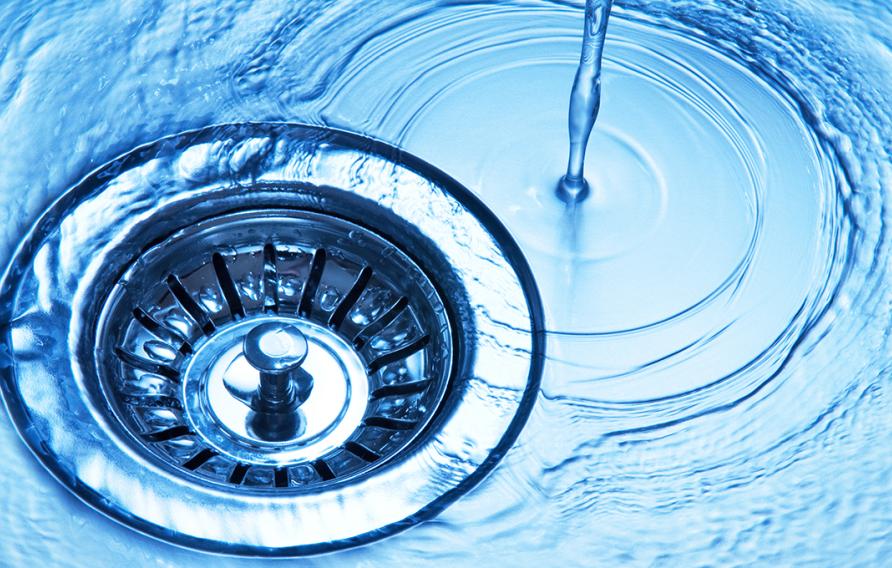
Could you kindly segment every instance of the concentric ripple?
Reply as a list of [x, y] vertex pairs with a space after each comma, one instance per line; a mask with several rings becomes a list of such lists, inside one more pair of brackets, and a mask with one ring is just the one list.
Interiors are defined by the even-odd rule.
[[[393, 46], [384, 57], [370, 47], [368, 59], [362, 50], [336, 87], [333, 105], [357, 103], [380, 129], [474, 188], [515, 233], [534, 267], [550, 317], [552, 370], [561, 377], [551, 388], [635, 413], [632, 430], [682, 421], [755, 394], [780, 367], [829, 307], [848, 261], [850, 226], [841, 192], [847, 187], [828, 142], [815, 132], [790, 91], [702, 41], [616, 13], [606, 51], [603, 110], [585, 162], [594, 194], [574, 212], [553, 197], [554, 179], [566, 155], [565, 102], [577, 61], [579, 13], [557, 10], [544, 17], [534, 8], [464, 14], [425, 25], [396, 28], [380, 42]], [[392, 71], [392, 58], [423, 63], [415, 80], [395, 90], [385, 76]]]
[[[8, 251], [45, 205], [89, 170], [140, 143], [206, 124], [250, 120], [294, 120], [343, 128], [397, 144], [447, 172], [485, 201], [519, 241], [535, 273], [547, 312], [549, 358], [539, 403], [518, 442], [487, 482], [434, 521], [375, 546], [316, 560], [317, 565], [443, 563], [575, 565], [883, 564], [892, 527], [889, 361], [892, 306], [887, 188], [892, 181], [892, 16], [886, 2], [814, 0], [617, 1], [608, 32], [601, 113], [585, 163], [594, 194], [573, 214], [552, 196], [565, 165], [567, 103], [580, 45], [582, 1], [431, 2], [340, 0], [274, 3], [218, 2], [186, 9], [178, 2], [0, 7], [0, 36], [7, 47], [0, 60], [0, 132], [8, 142], [1, 157], [0, 199], [8, 217], [3, 251]], [[6, 558], [127, 558], [138, 548], [145, 565], [162, 553], [182, 564], [205, 560], [130, 536], [50, 493], [21, 449], [0, 472], [4, 487], [26, 486], [0, 499], [10, 532], [0, 540]], [[82, 546], [99, 530], [119, 546]], [[11, 426], [3, 425], [2, 438], [12, 446]], [[24, 537], [40, 529], [45, 545]]]

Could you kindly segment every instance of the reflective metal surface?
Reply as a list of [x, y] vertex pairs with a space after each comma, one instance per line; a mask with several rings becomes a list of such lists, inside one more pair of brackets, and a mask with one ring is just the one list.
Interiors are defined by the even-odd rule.
[[213, 217], [179, 231], [137, 256], [115, 285], [99, 318], [95, 344], [98, 374], [115, 415], [135, 441], [174, 469], [230, 486], [309, 490], [324, 482], [345, 480], [383, 465], [415, 439], [435, 415], [447, 391], [453, 367], [452, 326], [434, 285], [416, 264], [391, 243], [363, 227], [334, 216], [302, 211], [259, 209]]

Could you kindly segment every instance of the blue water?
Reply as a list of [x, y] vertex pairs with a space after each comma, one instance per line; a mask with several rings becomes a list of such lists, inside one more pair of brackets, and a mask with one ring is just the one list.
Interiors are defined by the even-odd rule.
[[[215, 123], [251, 120], [296, 120], [345, 128], [399, 145], [442, 168], [479, 195], [512, 231], [534, 268], [547, 313], [549, 358], [537, 407], [514, 448], [485, 482], [433, 521], [377, 544], [311, 560], [306, 565], [562, 565], [882, 565], [892, 550], [889, 365], [892, 306], [888, 220], [892, 129], [892, 11], [884, 0], [841, 2], [815, 0], [616, 1], [604, 48], [603, 99], [584, 163], [591, 194], [578, 208], [569, 240], [564, 207], [553, 191], [567, 164], [567, 95], [578, 65], [583, 3], [545, 1], [463, 2], [319, 0], [284, 2], [6, 2], [0, 9], [0, 201], [3, 259], [47, 204], [89, 171], [126, 150], [171, 133]], [[5, 452], [0, 474], [0, 559], [9, 564], [176, 566], [207, 564], [207, 557], [140, 537], [82, 506], [41, 470], [4, 417], [0, 433]], [[219, 566], [252, 566], [252, 560], [220, 559]]]

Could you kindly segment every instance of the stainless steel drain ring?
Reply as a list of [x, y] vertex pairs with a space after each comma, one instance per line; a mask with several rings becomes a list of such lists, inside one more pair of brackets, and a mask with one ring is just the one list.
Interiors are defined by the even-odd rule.
[[[30, 449], [61, 482], [94, 508], [142, 532], [185, 546], [232, 554], [302, 555], [347, 547], [387, 536], [434, 515], [480, 480], [509, 448], [526, 419], [537, 392], [543, 354], [541, 305], [529, 269], [507, 232], [473, 195], [438, 170], [389, 146], [348, 133], [300, 125], [260, 123], [218, 126], [174, 136], [136, 149], [91, 174], [52, 206], [18, 249], [2, 283], [3, 339], [11, 359], [0, 380], [7, 408]], [[263, 341], [271, 360], [257, 354]]]

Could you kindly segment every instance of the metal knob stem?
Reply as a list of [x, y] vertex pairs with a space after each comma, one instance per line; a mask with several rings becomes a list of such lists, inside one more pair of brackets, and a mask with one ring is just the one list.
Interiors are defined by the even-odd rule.
[[260, 373], [260, 384], [250, 404], [256, 413], [253, 422], [253, 428], [258, 435], [271, 440], [283, 439], [291, 435], [296, 427], [296, 408], [308, 398], [313, 386], [313, 379], [307, 372], [300, 368], [308, 353], [308, 344], [305, 336], [297, 326], [276, 322], [268, 322], [256, 326], [244, 337], [243, 352], [246, 359]]

